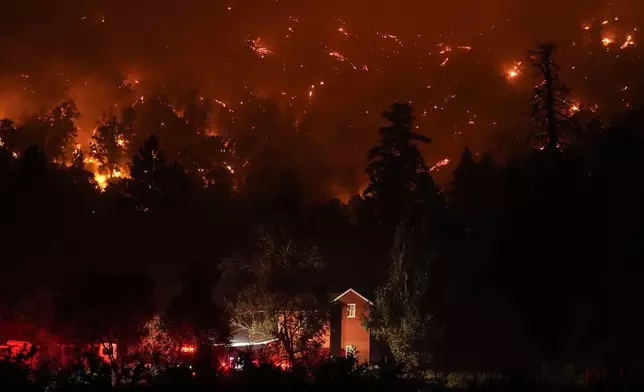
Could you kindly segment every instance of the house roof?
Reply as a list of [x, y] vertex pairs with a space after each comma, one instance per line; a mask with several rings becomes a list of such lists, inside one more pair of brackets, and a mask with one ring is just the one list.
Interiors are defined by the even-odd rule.
[[335, 302], [350, 292], [351, 292], [370, 304], [373, 305], [373, 303], [368, 299], [356, 291], [351, 288], [347, 289], [347, 290], [340, 294], [331, 301], [331, 302]]

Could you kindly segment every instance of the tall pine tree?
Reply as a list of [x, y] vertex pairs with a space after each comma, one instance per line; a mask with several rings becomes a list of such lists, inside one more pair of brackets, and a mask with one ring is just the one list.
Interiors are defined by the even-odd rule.
[[391, 124], [380, 129], [381, 138], [378, 144], [370, 150], [368, 155], [369, 163], [366, 171], [371, 181], [364, 193], [364, 197], [371, 202], [381, 222], [391, 227], [395, 227], [401, 220], [403, 213], [412, 203], [427, 200], [437, 194], [437, 190], [429, 173], [429, 169], [415, 143], [430, 143], [430, 139], [415, 131], [415, 120], [412, 107], [407, 103], [396, 103], [391, 106], [391, 110], [382, 114]]
[[554, 61], [555, 44], [551, 43], [539, 43], [536, 51], [531, 52], [533, 66], [540, 81], [533, 90], [533, 130], [532, 137], [537, 148], [553, 151], [559, 150], [568, 144], [571, 131], [571, 123], [570, 119], [571, 113], [570, 93], [568, 88], [559, 80], [559, 67]]

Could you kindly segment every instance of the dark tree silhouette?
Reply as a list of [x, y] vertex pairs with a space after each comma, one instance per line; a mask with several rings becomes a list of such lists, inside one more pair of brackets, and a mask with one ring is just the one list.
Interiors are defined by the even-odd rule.
[[553, 60], [556, 47], [553, 43], [539, 43], [536, 51], [531, 52], [533, 66], [540, 80], [533, 92], [533, 131], [532, 136], [538, 148], [546, 148], [553, 151], [562, 149], [569, 141], [571, 134], [571, 106], [569, 89], [561, 83], [558, 72], [560, 67]]
[[192, 263], [185, 270], [181, 291], [173, 298], [168, 308], [164, 319], [168, 326], [170, 334], [180, 345], [190, 345], [201, 348], [215, 344], [227, 344], [230, 339], [230, 333], [226, 311], [214, 299], [213, 289], [219, 278], [218, 274], [199, 263]]
[[16, 144], [17, 130], [14, 122], [7, 118], [3, 118], [5, 119], [0, 119], [0, 146], [10, 151], [14, 151]]
[[74, 122], [80, 115], [75, 103], [70, 100], [56, 107], [45, 117], [47, 122], [51, 129], [48, 136], [45, 150], [48, 156], [53, 160], [58, 162], [62, 162], [69, 157], [73, 151], [73, 144], [77, 135], [77, 128]]
[[154, 283], [147, 275], [135, 273], [128, 273], [119, 275], [89, 274], [74, 283], [69, 283], [55, 300], [55, 307], [57, 328], [62, 334], [70, 333], [81, 342], [102, 344], [117, 354], [110, 358], [118, 379], [128, 360], [130, 349], [139, 342], [144, 326], [156, 312], [154, 297]]
[[137, 210], [146, 211], [158, 207], [162, 204], [167, 205], [177, 205], [188, 200], [192, 189], [192, 185], [183, 168], [177, 164], [168, 164], [164, 151], [160, 149], [158, 140], [153, 134], [144, 143], [137, 155], [133, 157], [130, 174], [131, 178], [127, 180], [126, 185], [130, 193], [137, 201]]
[[370, 182], [363, 195], [372, 202], [382, 222], [390, 226], [398, 225], [402, 217], [402, 213], [410, 203], [424, 199], [433, 186], [429, 170], [417, 147], [416, 142], [429, 143], [430, 139], [416, 132], [414, 126], [415, 120], [412, 107], [405, 103], [394, 103], [389, 111], [382, 114], [391, 124], [380, 129], [381, 138], [377, 146], [371, 149], [368, 156], [369, 162], [367, 169]]
[[210, 132], [212, 116], [212, 104], [209, 98], [200, 96], [196, 90], [191, 90], [183, 103], [182, 101], [183, 112], [181, 113], [181, 117], [186, 124], [190, 132], [194, 135], [205, 137]]
[[77, 135], [77, 128], [74, 121], [81, 115], [73, 101], [67, 101], [42, 115], [33, 115], [26, 118], [18, 128], [16, 132], [9, 132], [6, 136], [6, 142], [9, 148], [19, 153], [23, 151], [30, 146], [35, 145], [42, 149], [48, 158], [57, 163], [64, 163], [66, 159], [70, 158], [74, 149], [73, 144]]

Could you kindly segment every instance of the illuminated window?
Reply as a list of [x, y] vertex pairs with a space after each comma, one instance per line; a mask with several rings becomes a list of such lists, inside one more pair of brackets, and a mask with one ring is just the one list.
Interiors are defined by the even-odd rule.
[[355, 318], [355, 314], [356, 306], [355, 304], [348, 304], [347, 307], [347, 317], [350, 318]]
[[356, 346], [352, 345], [348, 345], [346, 346], [346, 350], [345, 352], [347, 357], [355, 357], [356, 355]]

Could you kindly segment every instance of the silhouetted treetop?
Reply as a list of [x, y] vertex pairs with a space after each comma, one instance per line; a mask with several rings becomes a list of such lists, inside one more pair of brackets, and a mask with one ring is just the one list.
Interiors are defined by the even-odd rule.
[[390, 125], [380, 128], [380, 140], [377, 145], [370, 150], [368, 156], [369, 163], [366, 170], [370, 180], [369, 184], [364, 192], [364, 196], [373, 202], [374, 207], [382, 222], [388, 225], [395, 225], [400, 221], [402, 212], [406, 209], [409, 203], [421, 200], [428, 196], [427, 192], [436, 192], [429, 174], [429, 169], [420, 152], [416, 143], [429, 143], [430, 139], [415, 131], [415, 120], [412, 107], [406, 103], [394, 103], [389, 111], [383, 112], [383, 117], [389, 121]]

